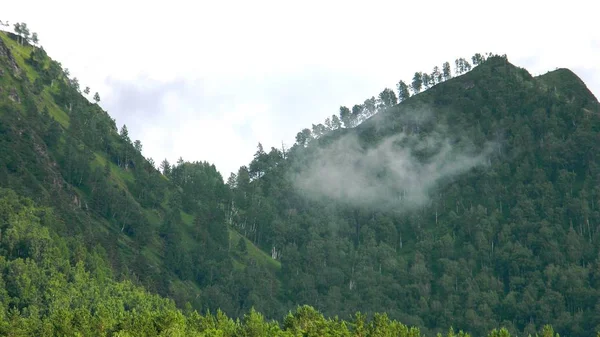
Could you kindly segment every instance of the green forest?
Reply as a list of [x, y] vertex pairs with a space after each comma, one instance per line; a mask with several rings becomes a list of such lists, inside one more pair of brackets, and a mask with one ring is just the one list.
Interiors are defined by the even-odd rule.
[[414, 77], [348, 108], [344, 106], [323, 122], [300, 130], [292, 147], [266, 149], [259, 143], [253, 160], [228, 177], [223, 177], [212, 163], [180, 160], [174, 163], [142, 157], [142, 142], [130, 139], [126, 124], [120, 126], [100, 105], [100, 94], [83, 85], [60, 63], [50, 58], [26, 25], [19, 22], [16, 34], [0, 31], [0, 334], [10, 336], [373, 336], [595, 336], [600, 329], [600, 127], [600, 104], [581, 79], [568, 69], [558, 69], [536, 77], [509, 62], [507, 55], [477, 54], [414, 73]]

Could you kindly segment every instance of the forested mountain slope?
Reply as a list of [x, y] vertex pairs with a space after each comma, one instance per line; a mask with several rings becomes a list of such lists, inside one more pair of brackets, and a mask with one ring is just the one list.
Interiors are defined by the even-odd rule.
[[240, 217], [235, 223], [257, 222], [253, 235], [264, 249], [271, 247], [281, 253], [283, 296], [297, 303], [309, 303], [326, 314], [346, 316], [356, 310], [366, 312], [383, 310], [404, 322], [433, 329], [450, 325], [481, 334], [492, 327], [503, 325], [514, 331], [529, 333], [549, 322], [562, 334], [582, 337], [599, 328], [600, 273], [599, 248], [600, 232], [600, 177], [598, 149], [600, 142], [600, 109], [596, 99], [579, 78], [565, 68], [534, 78], [525, 70], [511, 65], [505, 57], [492, 57], [469, 72], [439, 84], [367, 119], [356, 128], [335, 130], [317, 138], [305, 131], [283, 161], [275, 152], [258, 152], [250, 166], [241, 168], [233, 192]]
[[[600, 104], [574, 73], [563, 68], [535, 78], [502, 56], [472, 57], [476, 68], [459, 58], [452, 78], [449, 63], [429, 74], [416, 72], [410, 87], [400, 81], [397, 95], [390, 88], [351, 109], [341, 107], [339, 115], [299, 132], [291, 149], [258, 148], [254, 160], [225, 182], [214, 166], [205, 162], [160, 163], [162, 172], [141, 155], [141, 142], [130, 140], [125, 126], [118, 129], [114, 120], [96, 104], [90, 103], [76, 78], [45, 54], [42, 48], [19, 42], [17, 36], [0, 32], [0, 186], [30, 199], [53, 216], [20, 248], [8, 233], [30, 232], [5, 219], [2, 224], [4, 279], [19, 280], [17, 276], [58, 272], [11, 268], [30, 258], [43, 265], [45, 251], [39, 249], [38, 237], [54, 237], [63, 266], [60, 271], [79, 293], [76, 279], [86, 270], [101, 295], [141, 291], [127, 282], [170, 298], [186, 311], [186, 318], [169, 302], [148, 296], [157, 315], [185, 327], [193, 309], [221, 309], [230, 316], [241, 317], [254, 307], [271, 319], [279, 319], [298, 305], [309, 304], [327, 317], [350, 319], [355, 312], [386, 312], [389, 317], [420, 328], [428, 335], [454, 327], [482, 336], [501, 325], [513, 333], [532, 333], [551, 323], [560, 335], [587, 336], [600, 329], [600, 264], [598, 247], [600, 216], [599, 158]], [[6, 282], [5, 312], [17, 307], [25, 318], [32, 305], [39, 309], [50, 304], [39, 300], [48, 279], [40, 282], [40, 296], [23, 290], [30, 283]], [[107, 331], [136, 330], [113, 321]], [[19, 207], [8, 206], [4, 212], [20, 219]], [[318, 314], [310, 312], [308, 322], [320, 321]], [[120, 304], [126, 312], [136, 306]]]
[[[68, 69], [49, 58], [41, 47], [34, 47], [13, 34], [0, 32], [0, 187], [10, 188], [42, 205], [53, 207], [58, 218], [52, 230], [66, 238], [72, 251], [102, 250], [116, 278], [130, 280], [150, 290], [173, 298], [182, 307], [188, 302], [197, 309], [220, 308], [235, 316], [243, 314], [254, 304], [252, 298], [264, 298], [269, 301], [271, 291], [257, 285], [256, 280], [270, 280], [275, 288], [279, 285], [275, 274], [281, 265], [244, 238], [246, 253], [239, 252], [240, 234], [226, 227], [224, 208], [229, 199], [229, 191], [214, 165], [204, 162], [177, 162], [163, 176], [152, 163], [141, 156], [141, 142], [129, 140], [126, 125], [118, 130], [115, 121], [96, 104], [84, 97], [89, 89], [81, 89], [77, 78], [69, 78]], [[281, 316], [282, 311], [272, 312], [266, 314]]]
[[[370, 319], [358, 313], [347, 320], [326, 318], [311, 307], [302, 306], [284, 316], [281, 324], [267, 319], [251, 308], [241, 319], [233, 320], [219, 310], [201, 315], [189, 308], [183, 311], [177, 309], [174, 302], [149, 293], [128, 281], [116, 282], [109, 277], [110, 272], [101, 250], [87, 252], [80, 250], [70, 250], [66, 241], [51, 230], [59, 220], [50, 209], [37, 206], [29, 199], [20, 197], [13, 191], [0, 188], [0, 217], [3, 235], [0, 241], [0, 334], [4, 336], [217, 336], [229, 337], [298, 336], [381, 336], [392, 333], [396, 336], [409, 337], [422, 336], [418, 328], [405, 325], [380, 314]], [[547, 326], [542, 329], [544, 336], [555, 337], [551, 327]], [[508, 336], [505, 330], [493, 330], [490, 336]], [[446, 337], [468, 336], [461, 332], [457, 334], [450, 328]]]

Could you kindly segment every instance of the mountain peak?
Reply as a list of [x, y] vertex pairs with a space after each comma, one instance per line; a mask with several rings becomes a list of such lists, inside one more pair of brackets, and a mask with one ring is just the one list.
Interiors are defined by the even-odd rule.
[[552, 90], [558, 93], [559, 92], [571, 99], [579, 98], [585, 100], [592, 105], [598, 105], [598, 101], [594, 94], [589, 89], [582, 79], [576, 74], [568, 68], [559, 68], [557, 69], [538, 76], [535, 78], [547, 88]]

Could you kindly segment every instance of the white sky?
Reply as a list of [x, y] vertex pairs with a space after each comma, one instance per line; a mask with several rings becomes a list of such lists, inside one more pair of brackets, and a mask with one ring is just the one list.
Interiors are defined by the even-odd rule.
[[410, 80], [415, 71], [430, 71], [434, 66], [479, 52], [506, 53], [511, 63], [527, 68], [534, 76], [559, 67], [569, 68], [581, 77], [596, 96], [600, 97], [600, 32], [597, 26], [598, 6], [592, 1], [400, 1], [232, 1], [112, 1], [22, 0], [3, 3], [0, 19], [11, 23], [26, 22], [32, 31], [38, 32], [40, 41], [51, 57], [61, 62], [82, 84], [100, 93], [102, 106], [117, 120], [117, 125], [127, 124], [131, 138], [142, 140], [144, 156], [154, 158], [157, 163], [166, 158], [173, 162], [180, 156], [189, 161], [204, 160], [214, 163], [226, 179], [231, 171], [249, 163], [259, 141], [267, 149], [293, 144], [296, 132], [338, 112], [340, 104], [350, 106], [377, 94], [386, 87], [394, 88], [399, 79]]

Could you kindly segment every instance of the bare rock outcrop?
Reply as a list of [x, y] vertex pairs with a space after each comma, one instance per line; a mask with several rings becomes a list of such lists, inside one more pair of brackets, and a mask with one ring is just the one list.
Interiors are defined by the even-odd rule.
[[13, 69], [13, 74], [18, 77], [21, 73], [21, 70], [15, 60], [9, 48], [4, 42], [4, 40], [0, 39], [0, 62], [7, 62], [9, 69]]

